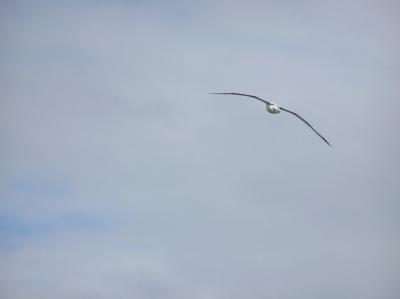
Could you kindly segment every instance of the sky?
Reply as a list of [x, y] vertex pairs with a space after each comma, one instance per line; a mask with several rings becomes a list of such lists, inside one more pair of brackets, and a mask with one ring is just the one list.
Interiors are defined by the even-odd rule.
[[[3, 299], [106, 298], [180, 299], [293, 298], [399, 298], [400, 244], [400, 190], [399, 91], [400, 59], [400, 5], [395, 1], [39, 1], [0, 1], [0, 160], [0, 294]], [[299, 113], [318, 129], [334, 146], [329, 147], [303, 123], [288, 113], [273, 115], [266, 112], [263, 104], [246, 98], [210, 95], [209, 92], [238, 92], [255, 94]]]

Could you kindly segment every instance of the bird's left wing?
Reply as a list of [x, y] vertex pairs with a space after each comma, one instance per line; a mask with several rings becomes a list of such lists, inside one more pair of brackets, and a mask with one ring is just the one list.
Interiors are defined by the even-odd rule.
[[327, 141], [327, 139], [322, 136], [314, 127], [303, 118], [299, 115], [296, 113], [285, 108], [280, 107], [280, 109], [289, 113], [295, 116], [301, 120], [308, 126], [321, 138], [330, 146], [332, 145]]
[[271, 103], [265, 100], [253, 95], [238, 93], [231, 92], [229, 93], [219, 93], [215, 92], [213, 93], [209, 93], [209, 94], [226, 95], [234, 95], [248, 97], [253, 98], [264, 103], [268, 105], [272, 104]]

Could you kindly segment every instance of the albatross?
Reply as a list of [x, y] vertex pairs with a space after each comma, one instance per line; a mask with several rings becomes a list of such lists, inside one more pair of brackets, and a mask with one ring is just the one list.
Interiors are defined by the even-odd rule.
[[232, 95], [248, 97], [255, 99], [262, 102], [266, 104], [266, 109], [269, 113], [276, 114], [281, 113], [279, 112], [283, 111], [287, 112], [295, 116], [305, 123], [308, 127], [312, 129], [320, 138], [330, 146], [332, 145], [308, 122], [298, 114], [297, 113], [287, 109], [279, 106], [276, 104], [272, 102], [267, 101], [263, 99], [253, 95], [238, 93], [232, 93], [234, 92], [226, 93], [215, 92], [209, 94], [224, 95]]

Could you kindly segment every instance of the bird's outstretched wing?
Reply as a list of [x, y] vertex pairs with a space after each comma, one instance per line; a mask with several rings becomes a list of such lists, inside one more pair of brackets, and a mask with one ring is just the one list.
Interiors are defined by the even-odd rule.
[[280, 107], [280, 109], [289, 113], [295, 116], [301, 120], [308, 126], [321, 138], [330, 146], [332, 145], [315, 129], [314, 128], [311, 124], [306, 121], [306, 120], [296, 113], [287, 109]]
[[209, 94], [226, 95], [234, 95], [241, 96], [250, 97], [265, 103], [265, 104], [270, 105], [271, 105], [271, 103], [265, 100], [253, 95], [238, 93], [209, 93]]

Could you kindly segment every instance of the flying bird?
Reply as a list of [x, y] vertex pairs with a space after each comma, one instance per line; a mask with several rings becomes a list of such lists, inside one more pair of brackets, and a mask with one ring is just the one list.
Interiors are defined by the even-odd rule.
[[273, 114], [277, 114], [283, 111], [287, 112], [295, 116], [305, 123], [308, 127], [312, 129], [316, 134], [330, 146], [332, 145], [308, 122], [298, 114], [297, 113], [287, 109], [279, 106], [276, 104], [272, 102], [267, 101], [256, 96], [247, 94], [237, 93], [211, 93], [209, 94], [226, 95], [232, 95], [243, 96], [253, 98], [266, 104], [266, 110], [271, 113]]

